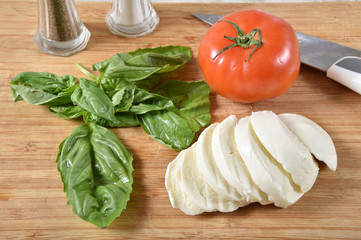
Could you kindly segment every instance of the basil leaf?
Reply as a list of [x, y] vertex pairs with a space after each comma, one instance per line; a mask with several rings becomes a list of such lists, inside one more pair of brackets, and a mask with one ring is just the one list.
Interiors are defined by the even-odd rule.
[[93, 64], [92, 69], [93, 67], [93, 71], [97, 71], [96, 70], [100, 72], [104, 72], [112, 62], [116, 63], [120, 63], [125, 61], [130, 58], [132, 56], [126, 53], [117, 53], [119, 54], [114, 54], [111, 58], [97, 63]]
[[99, 86], [104, 92], [107, 95], [111, 98], [111, 96], [113, 92], [116, 88], [118, 86], [114, 85], [116, 84], [116, 79], [102, 79], [102, 80], [99, 85]]
[[127, 86], [132, 85], [137, 87], [146, 91], [149, 91], [153, 89], [161, 80], [159, 76], [160, 75], [152, 75], [144, 79], [134, 82], [130, 82], [123, 79], [115, 78], [117, 79], [102, 78], [100, 82], [100, 88], [102, 88], [108, 96], [112, 96], [115, 92]]
[[116, 79], [102, 78], [99, 86], [108, 96], [112, 97], [113, 93], [129, 85], [131, 85], [131, 83], [125, 80], [120, 79]]
[[115, 54], [110, 59], [97, 63], [93, 65], [93, 70], [98, 70], [101, 74], [103, 78], [117, 78], [129, 81], [137, 81], [145, 79], [155, 73], [169, 72], [174, 70], [183, 65], [191, 59], [191, 52], [189, 47], [175, 46], [168, 46], [164, 47], [150, 48], [139, 49], [133, 52]]
[[116, 113], [115, 115], [116, 121], [109, 121], [93, 114], [88, 112], [83, 112], [83, 118], [84, 122], [89, 123], [95, 123], [104, 127], [128, 127], [139, 126], [139, 122], [135, 114], [134, 114], [130, 112], [124, 112]]
[[134, 100], [135, 93], [136, 87], [133, 85], [129, 85], [117, 91], [115, 91], [112, 97], [112, 102], [115, 107], [115, 111], [118, 112], [124, 112], [129, 111], [129, 110], [131, 107]]
[[198, 132], [200, 128], [207, 126], [211, 120], [210, 109], [210, 103], [209, 98], [210, 88], [205, 81], [189, 82], [180, 81], [176, 80], [168, 80], [156, 89], [155, 93], [170, 98], [173, 103], [180, 111], [180, 115], [187, 120], [189, 125], [194, 132]]
[[159, 73], [164, 72], [168, 72], [173, 71], [183, 65], [191, 59], [191, 50], [189, 47], [179, 46], [174, 46], [170, 45], [165, 47], [149, 48], [138, 49], [135, 51], [128, 53], [133, 56], [133, 57], [126, 60], [127, 64], [135, 66], [157, 66], [160, 68]]
[[130, 112], [119, 112], [121, 113], [116, 113], [115, 116], [117, 120], [116, 122], [109, 122], [107, 126], [112, 127], [128, 127], [139, 126], [139, 122], [135, 114]]
[[194, 138], [194, 132], [189, 127], [187, 121], [175, 113], [170, 111], [163, 110], [161, 111], [153, 111], [137, 116], [141, 126], [144, 131], [153, 139], [167, 146], [176, 150], [181, 150], [187, 148], [192, 142]]
[[103, 61], [101, 61], [92, 65], [92, 70], [95, 71], [104, 72], [105, 70], [112, 60], [111, 58]]
[[130, 111], [136, 114], [143, 114], [152, 111], [169, 109], [168, 110], [175, 112], [178, 112], [178, 110], [170, 99], [157, 94], [147, 92], [147, 91], [138, 88], [136, 90], [134, 98], [132, 108], [131, 106]]
[[[149, 106], [153, 106], [153, 111], [146, 111], [146, 114], [138, 115], [138, 119], [144, 131], [154, 139], [174, 149], [179, 150], [186, 148], [192, 143], [195, 133], [197, 132], [203, 127], [209, 124], [211, 120], [210, 111], [210, 103], [209, 98], [210, 88], [204, 81], [196, 82], [186, 82], [174, 80], [168, 80], [157, 88], [153, 96], [161, 96], [165, 99], [169, 99], [172, 104], [168, 107], [164, 107], [164, 110], [160, 111], [154, 111], [160, 105], [154, 102]], [[140, 104], [137, 108], [144, 106]], [[131, 110], [136, 107], [133, 105]]]
[[75, 90], [71, 96], [73, 103], [81, 107], [91, 113], [99, 117], [103, 118], [107, 120], [116, 122], [114, 107], [111, 101], [101, 88], [98, 87], [94, 81], [87, 79], [79, 79], [80, 84], [79, 87]]
[[104, 63], [98, 63], [92, 66], [94, 70], [100, 70], [100, 71], [104, 78], [118, 78], [123, 79], [129, 81], [135, 81], [144, 79], [153, 74], [157, 72], [161, 68], [151, 66], [141, 67], [129, 65], [124, 61], [123, 56], [125, 54], [115, 54], [112, 58]]
[[78, 118], [82, 116], [84, 111], [85, 111], [82, 107], [78, 106], [55, 106], [53, 107], [49, 107], [50, 112], [64, 119], [71, 119]]
[[159, 75], [155, 74], [153, 74], [145, 79], [134, 82], [132, 83], [135, 85], [139, 88], [144, 89], [142, 90], [150, 91], [157, 85], [161, 82], [161, 79]]
[[133, 170], [132, 163], [133, 158], [131, 154], [112, 131], [94, 124], [85, 124], [76, 128], [59, 146], [59, 152], [56, 161], [61, 177], [68, 202], [72, 207], [73, 212], [81, 218], [101, 228], [105, 228], [114, 221], [126, 207], [128, 201], [132, 190], [133, 179], [132, 174]]
[[174, 105], [171, 99], [149, 92], [140, 88], [138, 88], [134, 85], [129, 85], [114, 93], [112, 98], [112, 102], [115, 107], [115, 112], [122, 112], [129, 111], [135, 114], [143, 114], [150, 111], [160, 110], [167, 109], [177, 112], [178, 110]]
[[63, 76], [61, 77], [51, 73], [45, 72], [22, 72], [15, 77], [10, 83], [11, 88], [14, 102], [22, 100], [25, 100], [27, 103], [35, 105], [43, 105], [54, 106], [66, 104], [71, 102], [70, 96], [76, 87], [76, 83], [77, 79], [69, 75]]

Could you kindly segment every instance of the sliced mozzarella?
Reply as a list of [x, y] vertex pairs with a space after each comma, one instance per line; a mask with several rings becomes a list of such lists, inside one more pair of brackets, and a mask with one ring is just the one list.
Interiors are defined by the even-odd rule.
[[[218, 168], [217, 164], [214, 158], [212, 147], [211, 145], [213, 132], [218, 123], [215, 123], [206, 128], [200, 135], [197, 142], [196, 151], [196, 155], [197, 165], [200, 172], [203, 176], [204, 180], [212, 187], [216, 193], [224, 196], [224, 197], [232, 200], [239, 201], [242, 199], [242, 196], [231, 186], [229, 184], [220, 172]], [[245, 202], [244, 204], [249, 204]]]
[[254, 135], [251, 128], [249, 116], [244, 118], [240, 119], [234, 130], [237, 148], [248, 169], [251, 176], [254, 181], [262, 191], [268, 194], [269, 200], [273, 202], [276, 206], [285, 208], [295, 203], [304, 193], [297, 191], [298, 187], [293, 185], [289, 175], [283, 171], [278, 163], [267, 153]]
[[246, 202], [259, 202], [263, 204], [269, 203], [267, 197], [254, 183], [249, 173], [247, 168], [237, 150], [234, 135], [234, 129], [237, 123], [238, 119], [233, 115], [231, 115], [216, 126], [215, 131], [214, 129], [211, 145], [213, 152], [214, 157], [217, 164], [218, 168], [224, 177], [229, 183], [232, 186], [241, 194]]
[[311, 154], [309, 151], [274, 113], [270, 111], [265, 111], [252, 113], [250, 119], [252, 127], [257, 137], [265, 148], [282, 166], [292, 177], [293, 181], [299, 186], [302, 192], [306, 192], [310, 190], [316, 180], [318, 173], [318, 167]]
[[225, 198], [221, 195], [217, 194], [204, 180], [198, 169], [196, 159], [195, 160], [196, 155], [195, 151], [197, 143], [188, 148], [185, 152], [184, 160], [181, 169], [181, 180], [183, 184], [183, 188], [186, 193], [198, 206], [208, 212], [216, 211], [217, 210], [223, 212], [230, 212], [235, 210], [240, 207], [240, 203], [236, 201], [230, 200]]
[[189, 215], [196, 215], [205, 211], [194, 203], [191, 198], [187, 195], [183, 188], [181, 180], [181, 166], [183, 162], [185, 154], [185, 151], [181, 151], [177, 156], [168, 166], [166, 171], [165, 180], [165, 184], [170, 200], [171, 204], [173, 208], [179, 208], [185, 213]]
[[290, 129], [318, 160], [325, 162], [328, 167], [332, 170], [335, 171], [337, 167], [337, 156], [335, 147], [331, 138], [325, 130], [317, 124], [311, 120], [303, 116], [295, 114], [286, 114], [288, 113], [278, 115], [280, 119], [284, 122], [286, 126]]

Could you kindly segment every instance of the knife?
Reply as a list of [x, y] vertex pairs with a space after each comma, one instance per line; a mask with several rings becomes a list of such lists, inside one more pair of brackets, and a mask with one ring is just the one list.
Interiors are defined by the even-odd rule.
[[[296, 32], [297, 38], [298, 38], [301, 55], [301, 62], [304, 64], [325, 72], [326, 72], [326, 76], [340, 83], [361, 95], [361, 51], [332, 42], [309, 35], [298, 32]], [[224, 16], [222, 15], [197, 13], [192, 15], [211, 25], [213, 25]]]

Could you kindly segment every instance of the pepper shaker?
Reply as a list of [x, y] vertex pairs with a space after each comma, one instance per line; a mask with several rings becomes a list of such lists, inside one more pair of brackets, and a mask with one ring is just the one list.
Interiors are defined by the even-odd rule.
[[86, 46], [90, 37], [90, 32], [81, 21], [75, 6], [74, 0], [38, 0], [38, 28], [34, 36], [34, 42], [36, 43], [40, 50], [48, 54], [63, 56], [67, 56], [83, 50]]
[[159, 18], [157, 14], [152, 5], [150, 0], [113, 0], [111, 9], [106, 17], [106, 22], [111, 32], [118, 35], [130, 38], [134, 38], [146, 35], [152, 32], [159, 23]]

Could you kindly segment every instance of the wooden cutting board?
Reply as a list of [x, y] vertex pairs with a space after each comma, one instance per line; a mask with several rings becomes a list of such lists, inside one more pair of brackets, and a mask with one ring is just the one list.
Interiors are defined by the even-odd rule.
[[77, 2], [77, 7], [82, 20], [93, 34], [85, 51], [69, 57], [57, 57], [41, 53], [33, 42], [33, 35], [37, 27], [37, 1], [1, 1], [0, 6], [0, 182], [0, 239], [116, 239], [205, 238], [218, 239], [243, 238], [250, 239], [263, 238], [278, 239], [282, 238], [299, 239], [361, 239], [361, 96], [327, 78], [324, 73], [302, 65], [298, 79], [291, 89], [279, 97], [253, 104], [244, 104], [232, 102], [212, 92], [210, 97], [212, 122], [220, 121], [232, 114], [241, 117], [248, 115], [253, 111], [271, 110], [277, 113], [291, 112], [307, 116], [323, 127], [333, 138], [338, 154], [338, 167], [335, 173], [320, 163], [320, 172], [314, 187], [295, 204], [287, 209], [253, 204], [230, 213], [207, 213], [197, 216], [188, 216], [171, 207], [164, 183], [165, 172], [168, 164], [177, 155], [176, 151], [167, 148], [150, 139], [139, 127], [134, 128], [112, 129], [116, 134], [134, 154], [134, 189], [126, 210], [106, 229], [100, 229], [74, 215], [67, 202], [55, 161], [60, 142], [70, 134], [82, 121], [61, 119], [49, 113], [46, 107], [28, 105], [24, 102], [12, 103], [9, 83], [14, 76], [23, 71], [46, 71], [61, 75], [71, 74], [77, 77], [83, 76], [73, 65], [77, 62], [87, 67], [96, 62], [109, 58], [115, 53], [132, 51], [138, 48], [166, 45], [183, 45], [192, 47], [193, 59], [174, 77], [183, 80], [203, 80], [197, 61], [198, 44], [210, 26], [192, 17], [193, 12], [224, 14], [243, 9], [261, 8], [285, 19], [297, 30], [356, 48], [361, 49], [361, 2], [317, 3], [237, 4], [153, 4], [161, 20], [159, 25], [151, 35], [135, 39], [128, 39], [112, 35], [103, 20], [110, 8], [110, 3], [93, 3]]

